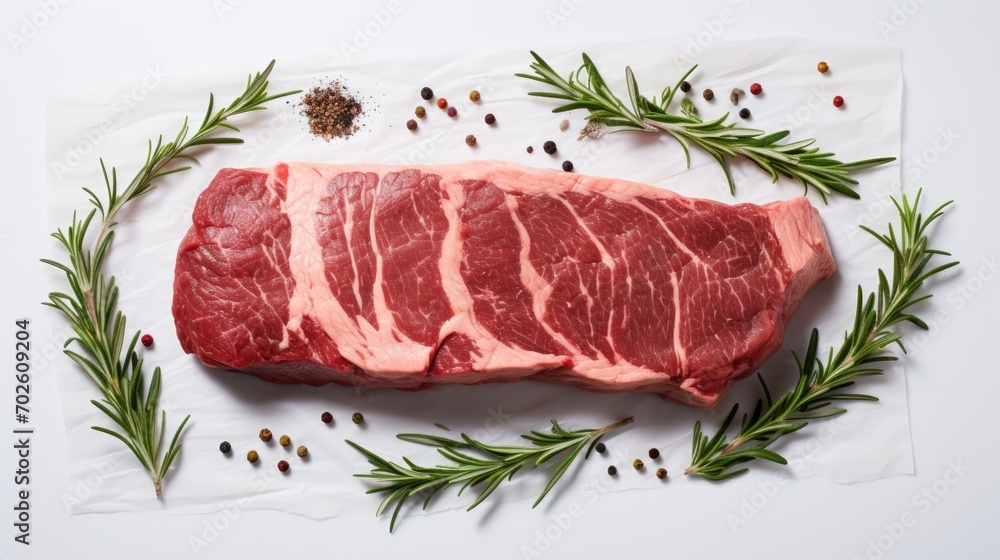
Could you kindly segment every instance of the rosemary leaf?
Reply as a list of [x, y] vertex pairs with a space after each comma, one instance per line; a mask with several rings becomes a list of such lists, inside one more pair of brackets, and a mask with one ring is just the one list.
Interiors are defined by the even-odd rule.
[[[66, 231], [59, 229], [51, 235], [66, 249], [68, 263], [47, 259], [40, 260], [64, 272], [71, 292], [52, 292], [44, 304], [61, 312], [69, 321], [77, 336], [66, 340], [64, 352], [86, 372], [105, 397], [102, 401], [92, 400], [93, 404], [116, 424], [120, 431], [98, 426], [93, 429], [119, 439], [129, 449], [152, 478], [157, 499], [162, 499], [162, 481], [181, 448], [180, 436], [190, 416], [183, 418], [165, 451], [162, 447], [167, 417], [156, 410], [162, 383], [160, 368], [156, 368], [147, 390], [144, 386], [143, 363], [135, 350], [139, 335], [137, 331], [125, 348], [126, 316], [116, 307], [119, 293], [114, 277], [105, 275], [101, 268], [113, 239], [116, 216], [127, 204], [156, 188], [153, 180], [189, 169], [174, 166], [177, 160], [194, 160], [187, 152], [192, 148], [203, 145], [241, 143], [241, 138], [214, 135], [221, 128], [239, 131], [226, 121], [236, 115], [264, 109], [265, 102], [299, 92], [290, 92], [267, 96], [268, 77], [274, 66], [273, 59], [265, 70], [249, 77], [245, 91], [229, 105], [213, 113], [214, 95], [210, 95], [208, 110], [199, 127], [192, 136], [186, 118], [173, 141], [164, 143], [163, 137], [148, 142], [146, 161], [129, 183], [120, 189], [117, 171], [112, 166], [110, 176], [104, 162], [100, 160], [106, 195], [103, 199], [89, 188], [83, 188], [93, 208], [81, 220], [75, 212]], [[92, 222], [100, 225], [89, 250], [85, 243]], [[74, 342], [80, 351], [68, 349]]]
[[835, 401], [878, 401], [875, 396], [841, 391], [853, 385], [857, 377], [884, 374], [883, 368], [871, 365], [897, 360], [896, 356], [888, 353], [887, 348], [896, 343], [905, 354], [901, 334], [890, 329], [904, 320], [924, 329], [928, 327], [921, 319], [903, 311], [930, 298], [932, 294], [916, 295], [926, 280], [959, 264], [954, 261], [926, 270], [933, 256], [951, 256], [945, 252], [928, 248], [928, 227], [943, 215], [944, 210], [951, 202], [941, 205], [924, 218], [918, 211], [920, 192], [912, 203], [904, 195], [900, 202], [893, 198], [900, 220], [899, 234], [889, 225], [887, 234], [881, 234], [862, 226], [895, 254], [891, 277], [878, 269], [879, 286], [876, 293], [865, 294], [859, 285], [853, 327], [845, 335], [843, 345], [835, 352], [832, 347], [825, 362], [819, 357], [819, 332], [813, 329], [803, 360], [793, 353], [799, 368], [796, 386], [772, 403], [770, 392], [762, 377], [758, 374], [767, 402], [759, 399], [752, 415], [744, 415], [740, 429], [731, 440], [727, 438], [729, 428], [737, 413], [738, 405], [734, 406], [726, 420], [710, 440], [699, 421], [694, 426], [692, 442], [692, 463], [684, 473], [714, 480], [723, 480], [747, 472], [747, 467], [733, 470], [736, 466], [761, 458], [785, 465], [785, 459], [767, 448], [782, 437], [806, 427], [809, 422], [846, 413], [844, 408], [827, 408]]
[[828, 196], [835, 192], [851, 198], [861, 198], [853, 186], [859, 184], [847, 174], [894, 161], [894, 157], [875, 158], [852, 162], [842, 162], [834, 158], [835, 154], [821, 151], [813, 146], [815, 139], [780, 144], [790, 131], [767, 134], [763, 131], [727, 124], [728, 113], [716, 119], [703, 122], [697, 115], [693, 104], [686, 96], [681, 103], [681, 116], [667, 113], [682, 82], [687, 79], [697, 66], [692, 67], [671, 87], [666, 87], [658, 99], [643, 96], [631, 68], [625, 68], [628, 105], [613, 93], [589, 56], [584, 52], [582, 66], [563, 79], [539, 54], [531, 51], [534, 61], [530, 66], [534, 74], [518, 73], [517, 76], [546, 84], [559, 92], [528, 92], [532, 96], [568, 101], [552, 110], [557, 113], [586, 108], [588, 112], [588, 125], [583, 136], [595, 134], [602, 127], [617, 132], [628, 130], [669, 134], [681, 145], [689, 168], [690, 164], [689, 146], [698, 145], [717, 161], [725, 174], [731, 193], [735, 194], [735, 184], [728, 168], [728, 159], [743, 157], [751, 161], [777, 182], [780, 175], [800, 182], [805, 190], [815, 189], [826, 203]]

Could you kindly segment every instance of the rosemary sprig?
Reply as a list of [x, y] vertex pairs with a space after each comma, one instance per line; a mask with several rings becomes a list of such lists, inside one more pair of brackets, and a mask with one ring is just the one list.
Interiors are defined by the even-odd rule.
[[[153, 190], [155, 179], [187, 170], [190, 166], [173, 167], [177, 159], [198, 161], [189, 153], [198, 146], [242, 143], [240, 138], [214, 135], [221, 128], [239, 132], [228, 120], [237, 115], [265, 109], [266, 102], [298, 92], [288, 92], [271, 96], [267, 95], [268, 77], [274, 65], [273, 59], [265, 70], [248, 79], [245, 91], [226, 107], [215, 110], [214, 96], [210, 94], [208, 108], [198, 129], [191, 136], [187, 118], [173, 141], [165, 143], [161, 135], [155, 145], [149, 141], [145, 163], [124, 189], [119, 190], [117, 171], [112, 167], [110, 177], [102, 159], [101, 164], [106, 190], [106, 199], [101, 198], [89, 188], [84, 188], [93, 207], [82, 220], [74, 213], [71, 224], [65, 231], [59, 229], [51, 235], [59, 241], [68, 253], [68, 264], [48, 259], [42, 261], [65, 272], [71, 293], [52, 292], [44, 305], [57, 309], [69, 320], [76, 335], [65, 342], [64, 352], [88, 374], [101, 391], [104, 399], [90, 401], [117, 425], [120, 431], [95, 425], [93, 429], [119, 439], [136, 457], [152, 478], [157, 499], [162, 499], [162, 482], [181, 447], [178, 440], [190, 416], [184, 417], [165, 450], [162, 445], [166, 430], [166, 413], [157, 414], [157, 403], [161, 388], [161, 368], [155, 367], [147, 390], [144, 383], [143, 362], [135, 350], [140, 332], [135, 333], [125, 348], [126, 317], [117, 307], [119, 292], [114, 277], [103, 274], [102, 267], [113, 238], [117, 215], [128, 203]], [[91, 248], [85, 247], [88, 231], [96, 218], [99, 226]], [[75, 341], [80, 352], [68, 348]]]
[[[376, 512], [377, 517], [395, 503], [389, 530], [393, 530], [400, 510], [408, 498], [427, 492], [422, 501], [424, 509], [439, 491], [460, 483], [459, 495], [468, 487], [486, 484], [467, 510], [471, 510], [484, 501], [503, 481], [512, 479], [515, 473], [525, 466], [537, 467], [568, 451], [568, 455], [560, 462], [532, 507], [536, 507], [557, 483], [584, 448], [590, 443], [583, 459], [588, 457], [591, 449], [603, 435], [633, 422], [633, 418], [629, 417], [599, 429], [564, 430], [554, 419], [549, 432], [532, 431], [521, 437], [531, 442], [529, 446], [510, 445], [496, 446], [477, 441], [463, 433], [460, 441], [432, 435], [406, 433], [396, 436], [402, 440], [436, 447], [440, 454], [456, 464], [423, 468], [404, 457], [405, 466], [387, 460], [347, 439], [348, 444], [365, 456], [373, 467], [371, 473], [354, 475], [384, 482], [385, 486], [370, 489], [367, 493], [386, 493]], [[481, 452], [491, 458], [484, 459], [458, 450], [471, 450]]]
[[691, 67], [673, 86], [664, 88], [659, 97], [647, 97], [639, 93], [639, 86], [631, 68], [626, 67], [627, 103], [613, 93], [589, 56], [583, 52], [583, 65], [563, 79], [538, 53], [530, 52], [535, 61], [530, 66], [534, 74], [517, 73], [517, 76], [543, 83], [559, 91], [530, 92], [529, 95], [563, 100], [569, 102], [554, 109], [555, 113], [581, 109], [589, 110], [588, 123], [583, 135], [593, 135], [606, 126], [613, 132], [628, 130], [665, 133], [676, 139], [683, 149], [689, 168], [691, 144], [701, 147], [719, 163], [725, 173], [731, 193], [735, 194], [735, 184], [728, 168], [727, 158], [745, 157], [769, 174], [775, 183], [781, 175], [800, 182], [806, 191], [812, 186], [825, 201], [833, 191], [857, 200], [860, 196], [852, 186], [859, 183], [848, 174], [893, 161], [895, 157], [884, 157], [844, 163], [834, 158], [835, 154], [813, 147], [815, 138], [785, 144], [779, 143], [791, 133], [787, 130], [769, 134], [763, 131], [725, 123], [730, 113], [709, 121], [702, 121], [697, 115], [693, 103], [686, 97], [681, 102], [681, 115], [667, 113], [681, 84], [698, 66]]
[[937, 207], [925, 220], [918, 210], [920, 192], [912, 203], [903, 195], [901, 204], [892, 198], [900, 217], [899, 233], [889, 224], [887, 233], [880, 234], [864, 226], [860, 226], [893, 252], [893, 265], [891, 277], [878, 269], [878, 289], [866, 296], [859, 285], [855, 319], [852, 329], [845, 333], [844, 343], [835, 354], [832, 346], [825, 364], [818, 354], [819, 331], [813, 329], [804, 359], [795, 354], [799, 376], [794, 388], [773, 402], [769, 391], [761, 376], [766, 402], [758, 400], [752, 415], [744, 414], [739, 431], [732, 440], [727, 441], [727, 430], [737, 415], [738, 405], [734, 407], [712, 439], [702, 433], [700, 421], [695, 424], [693, 436], [692, 463], [685, 473], [718, 481], [744, 473], [748, 468], [731, 469], [756, 458], [786, 464], [784, 457], [766, 448], [781, 437], [804, 428], [810, 421], [846, 413], [844, 408], [827, 408], [835, 401], [861, 400], [874, 401], [879, 399], [869, 395], [845, 392], [861, 376], [884, 374], [882, 364], [898, 358], [885, 350], [889, 346], [896, 343], [904, 353], [903, 334], [891, 328], [904, 321], [926, 330], [927, 324], [908, 310], [914, 305], [931, 298], [932, 294], [916, 295], [926, 280], [958, 264], [954, 261], [928, 269], [929, 262], [937, 255], [951, 256], [945, 252], [928, 248], [927, 228], [942, 215], [949, 202]]

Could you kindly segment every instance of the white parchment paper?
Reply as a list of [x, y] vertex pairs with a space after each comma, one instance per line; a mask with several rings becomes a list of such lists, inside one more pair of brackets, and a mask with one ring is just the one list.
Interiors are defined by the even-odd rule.
[[[434, 450], [396, 440], [395, 433], [416, 431], [456, 436], [463, 431], [481, 440], [504, 443], [555, 418], [570, 428], [597, 427], [633, 414], [636, 424], [606, 440], [609, 452], [576, 466], [554, 495], [670, 487], [651, 475], [658, 466], [668, 467], [673, 483], [688, 483], [680, 473], [689, 463], [691, 425], [698, 419], [713, 430], [736, 401], [750, 407], [761, 392], [753, 378], [739, 383], [712, 412], [695, 411], [648, 394], [596, 395], [573, 388], [531, 382], [437, 387], [422, 392], [272, 385], [246, 375], [206, 368], [179, 349], [170, 312], [174, 256], [197, 196], [221, 167], [264, 167], [283, 160], [332, 162], [431, 163], [493, 158], [553, 169], [568, 158], [580, 173], [636, 180], [695, 197], [762, 203], [799, 196], [803, 187], [784, 179], [776, 185], [748, 162], [731, 163], [738, 190], [733, 199], [717, 164], [695, 148], [687, 170], [680, 147], [666, 136], [626, 133], [577, 142], [584, 114], [553, 115], [551, 101], [526, 97], [535, 84], [513, 76], [531, 62], [525, 51], [467, 53], [414, 59], [331, 62], [332, 55], [278, 61], [271, 91], [307, 88], [326, 77], [341, 77], [368, 108], [362, 131], [350, 139], [328, 142], [312, 137], [293, 102], [277, 101], [272, 109], [236, 121], [248, 143], [204, 152], [194, 170], [170, 178], [124, 213], [106, 269], [117, 277], [130, 327], [151, 333], [157, 341], [142, 356], [165, 371], [162, 401], [172, 427], [191, 413], [182, 451], [165, 483], [165, 500], [156, 502], [150, 480], [118, 442], [89, 428], [110, 423], [89, 401], [99, 395], [85, 374], [63, 358], [57, 373], [68, 439], [68, 507], [71, 512], [162, 510], [177, 513], [208, 512], [231, 506], [280, 509], [318, 518], [373, 511], [378, 501], [352, 473], [368, 472], [367, 462], [343, 442], [348, 438], [386, 456], [430, 463], [438, 460]], [[697, 62], [691, 97], [705, 119], [736, 110], [727, 99], [733, 86], [748, 91], [739, 105], [753, 111], [747, 124], [770, 131], [792, 129], [791, 139], [819, 137], [819, 145], [846, 160], [899, 155], [902, 78], [896, 48], [785, 38], [714, 44], [692, 60], [682, 39], [665, 38], [624, 43], [576, 45], [545, 49], [540, 53], [561, 72], [577, 68], [584, 49], [595, 59], [612, 86], [624, 94], [623, 68], [631, 64], [645, 93], [656, 93]], [[46, 129], [48, 198], [52, 228], [65, 227], [72, 212], [86, 208], [82, 187], [102, 188], [98, 157], [118, 167], [125, 181], [142, 164], [144, 141], [161, 133], [171, 137], [185, 115], [199, 120], [210, 90], [223, 103], [240, 91], [249, 68], [221, 65], [216, 73], [187, 76], [150, 73], [142, 82], [86, 91], [61, 92], [48, 99]], [[861, 202], [834, 196], [826, 206], [814, 192], [809, 195], [822, 213], [840, 270], [810, 293], [786, 332], [786, 346], [760, 370], [776, 392], [789, 388], [797, 375], [789, 350], [804, 351], [812, 326], [821, 329], [823, 347], [839, 342], [853, 315], [857, 285], [874, 286], [875, 268], [889, 264], [888, 254], [858, 228], [859, 223], [881, 228], [894, 215], [888, 197], [899, 193], [898, 163], [859, 173]], [[816, 424], [774, 446], [792, 462], [784, 472], [797, 477], [819, 475], [845, 483], [913, 472], [903, 368], [898, 363], [882, 378], [865, 380], [862, 387], [882, 398], [879, 403], [850, 403], [847, 416]], [[547, 472], [523, 472], [490, 499], [509, 500], [535, 496]], [[460, 114], [455, 120], [419, 98], [418, 91], [426, 84], [451, 101]], [[655, 445], [663, 454], [642, 473], [633, 472], [629, 464]], [[408, 132], [404, 124], [418, 104], [428, 106], [418, 132]], [[471, 497], [456, 498], [447, 491], [430, 511], [466, 505]], [[557, 142], [560, 154], [549, 157], [539, 148], [549, 139]], [[274, 466], [280, 458], [291, 461], [291, 473], [282, 476]], [[249, 449], [257, 449], [262, 459], [253, 467], [243, 459]], [[267, 426], [276, 440], [263, 445], [256, 433]], [[217, 450], [221, 440], [231, 441], [234, 451], [228, 458]], [[307, 462], [293, 456], [297, 444], [311, 449]], [[64, 341], [69, 331], [60, 320], [52, 336]], [[621, 473], [613, 482], [603, 473], [613, 462]], [[293, 438], [289, 451], [276, 444], [281, 433]], [[466, 134], [476, 134], [480, 143], [472, 150], [464, 144]], [[764, 85], [761, 97], [748, 94], [752, 81]], [[350, 423], [354, 410], [366, 414], [363, 426]], [[334, 413], [332, 426], [319, 421], [323, 410]], [[848, 100], [841, 110], [831, 106], [835, 94]], [[716, 99], [707, 103], [699, 93], [710, 86]], [[825, 76], [814, 69], [821, 59], [832, 69]], [[480, 104], [468, 101], [469, 90], [482, 92]], [[489, 111], [498, 117], [492, 128], [482, 122]], [[63, 289], [64, 280], [52, 272], [53, 287]], [[557, 128], [563, 117], [571, 120], [568, 132]], [[62, 256], [53, 242], [51, 256]]]

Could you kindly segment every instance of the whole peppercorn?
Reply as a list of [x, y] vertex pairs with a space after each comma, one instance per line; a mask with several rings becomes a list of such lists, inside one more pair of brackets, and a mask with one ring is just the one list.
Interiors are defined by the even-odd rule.
[[567, 172], [571, 172], [573, 169], [573, 164], [571, 161], [567, 160], [562, 163], [562, 169]]
[[634, 469], [637, 470], [641, 470], [644, 468], [644, 464], [642, 460], [640, 459], [635, 459], [632, 464]]
[[817, 65], [817, 70], [821, 73], [826, 73], [829, 69], [829, 65], [824, 61], [820, 61]]
[[495, 124], [496, 120], [495, 114], [489, 113], [485, 115], [484, 120], [486, 124], [491, 125]]
[[447, 114], [448, 116], [453, 118], [457, 116], [457, 109], [454, 107], [449, 107], [447, 110]]
[[259, 437], [264, 443], [272, 441], [272, 433], [269, 429], [265, 428], [259, 432]]
[[546, 141], [543, 145], [543, 151], [548, 154], [555, 154], [557, 151], [557, 147], [554, 141]]
[[417, 122], [413, 119], [409, 119], [406, 123], [406, 128], [411, 131], [415, 131], [418, 127]]
[[664, 468], [658, 468], [656, 472], [656, 477], [661, 480], [666, 478], [667, 474], [667, 470]]
[[683, 81], [680, 86], [680, 90], [685, 93], [689, 92], [691, 89], [691, 85], [688, 81]]
[[296, 450], [296, 454], [301, 458], [305, 458], [308, 454], [308, 449], [304, 446], [299, 446]]
[[247, 458], [248, 462], [252, 463], [256, 463], [258, 461], [259, 455], [258, 457], [258, 452], [254, 450], [250, 450], [247, 454]]
[[288, 447], [291, 443], [291, 438], [287, 435], [282, 435], [279, 439], [279, 444], [284, 447]]
[[838, 95], [833, 98], [833, 105], [838, 108], [842, 107], [843, 106], [845, 102], [843, 97]]
[[231, 444], [227, 441], [223, 441], [219, 446], [219, 450], [224, 454], [229, 454], [231, 451]]
[[361, 412], [355, 412], [352, 416], [352, 422], [356, 424], [360, 424], [364, 422], [364, 418]]
[[419, 118], [424, 118], [426, 115], [426, 111], [424, 107], [422, 106], [417, 106], [414, 111], [415, 116]]
[[144, 334], [141, 338], [141, 342], [144, 347], [149, 347], [153, 345], [154, 340], [151, 334]]
[[530, 154], [534, 152], [533, 146], [527, 146], [526, 150], [528, 154]]
[[448, 107], [448, 103], [446, 99], [444, 98], [439, 98], [436, 103], [437, 107], [443, 109], [447, 108]]
[[733, 105], [738, 105], [740, 97], [746, 93], [740, 88], [734, 88], [731, 92], [730, 96], [730, 100]]
[[322, 422], [326, 423], [327, 424], [331, 423], [333, 420], [333, 415], [329, 412], [327, 411], [322, 413], [321, 418]]
[[652, 459], [656, 459], [659, 457], [660, 453], [658, 449], [656, 448], [650, 448], [648, 452], [648, 456]]
[[598, 442], [595, 447], [595, 451], [600, 454], [601, 454], [605, 453], [606, 449], [606, 445], [602, 442]]
[[608, 467], [607, 471], [610, 476], [615, 476], [617, 473], [617, 468], [613, 465], [612, 465]]
[[748, 108], [744, 108], [740, 110], [739, 115], [741, 118], [746, 119], [750, 118], [751, 114], [750, 110]]
[[475, 136], [470, 134], [465, 137], [465, 142], [468, 146], [472, 147], [476, 145], [477, 141], [477, 140]]
[[433, 96], [433, 92], [431, 88], [427, 87], [423, 87], [421, 90], [420, 95], [422, 99], [426, 100], [430, 100]]
[[476, 102], [480, 101], [481, 97], [480, 92], [477, 90], [472, 90], [469, 94], [469, 98], [472, 102]]
[[568, 130], [569, 126], [569, 122], [568, 119], [565, 119], [561, 121], [559, 125], [559, 129], [560, 131], [564, 131]]
[[714, 99], [714, 92], [710, 89], [705, 89], [703, 93], [703, 96], [705, 100], [710, 101]]
[[750, 87], [750, 93], [754, 95], [760, 95], [762, 92], [762, 86], [758, 83], [753, 83]]
[[288, 462], [284, 460], [280, 460], [277, 464], [277, 467], [280, 472], [284, 473], [288, 471], [290, 466]]

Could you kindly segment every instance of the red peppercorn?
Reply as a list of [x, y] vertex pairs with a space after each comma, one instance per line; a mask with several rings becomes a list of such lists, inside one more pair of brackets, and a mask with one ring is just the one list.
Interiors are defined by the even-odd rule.
[[279, 471], [283, 473], [288, 471], [290, 466], [288, 462], [284, 460], [280, 460], [277, 464], [277, 467]]
[[323, 412], [321, 416], [321, 420], [325, 423], [330, 424], [333, 420], [333, 415], [329, 412]]
[[484, 119], [486, 124], [491, 125], [493, 125], [496, 121], [494, 114], [490, 113], [488, 113], [485, 117]]
[[456, 117], [457, 115], [457, 109], [454, 107], [449, 107], [447, 110], [447, 115], [450, 117]]
[[147, 347], [151, 347], [154, 341], [152, 335], [148, 334], [144, 334], [141, 338], [141, 342], [143, 346]]
[[833, 98], [833, 105], [838, 108], [842, 107], [843, 106], [845, 102], [843, 97], [838, 95]]
[[444, 109], [448, 107], [448, 103], [446, 99], [444, 98], [439, 98], [436, 103], [439, 108]]
[[762, 92], [762, 86], [758, 83], [754, 83], [750, 86], [750, 90], [751, 94], [756, 95], [760, 95]]

